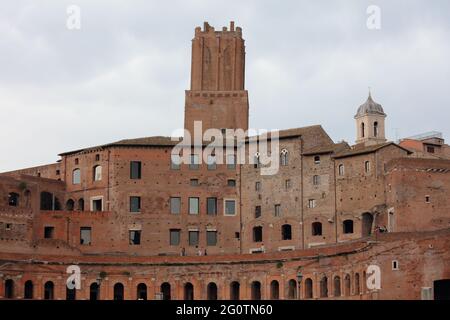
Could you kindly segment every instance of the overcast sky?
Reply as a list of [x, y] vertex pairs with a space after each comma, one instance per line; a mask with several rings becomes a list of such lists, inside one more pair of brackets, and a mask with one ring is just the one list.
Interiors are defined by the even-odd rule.
[[[331, 1], [210, 1], [148, 1], [111, 1], [16, 0], [0, 2], [0, 172], [54, 162], [60, 152], [107, 143], [122, 139], [158, 135], [170, 135], [174, 130], [183, 126], [184, 90], [189, 88], [191, 43], [195, 28], [207, 21], [218, 30], [233, 20], [242, 27], [246, 45], [246, 87], [249, 91], [250, 107], [250, 126], [254, 128], [279, 129], [321, 124], [336, 143], [343, 139], [353, 143], [355, 138], [354, 115], [358, 106], [366, 100], [370, 85], [374, 100], [382, 104], [387, 115], [386, 128], [389, 140], [433, 130], [442, 131], [445, 138], [450, 140], [450, 0]], [[81, 30], [70, 30], [66, 27], [67, 7], [73, 3], [81, 8]], [[381, 8], [381, 30], [367, 29], [367, 7], [373, 3]]]

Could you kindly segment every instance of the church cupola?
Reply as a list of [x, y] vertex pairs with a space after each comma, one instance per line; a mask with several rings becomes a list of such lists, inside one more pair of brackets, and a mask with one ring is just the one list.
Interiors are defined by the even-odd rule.
[[372, 145], [381, 143], [386, 142], [385, 133], [385, 121], [386, 115], [381, 105], [377, 103], [373, 100], [370, 91], [366, 102], [359, 107], [355, 116], [357, 131], [357, 135], [356, 144], [364, 143], [366, 145]]

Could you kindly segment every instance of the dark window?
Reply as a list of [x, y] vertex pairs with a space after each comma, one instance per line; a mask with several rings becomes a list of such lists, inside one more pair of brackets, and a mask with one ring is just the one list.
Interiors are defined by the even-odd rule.
[[206, 235], [207, 239], [207, 246], [216, 246], [217, 244], [217, 231], [207, 231]]
[[345, 220], [343, 223], [343, 233], [345, 234], [349, 234], [353, 233], [353, 221], [351, 220]]
[[45, 227], [44, 228], [44, 238], [47, 239], [53, 239], [54, 237], [54, 232], [55, 228], [52, 226], [47, 226]]
[[253, 281], [251, 285], [251, 299], [254, 300], [261, 300], [261, 283], [258, 281]]
[[140, 212], [141, 210], [141, 197], [135, 196], [131, 196], [130, 199], [130, 212]]
[[79, 160], [80, 159], [76, 158], [74, 160], [75, 165], [78, 165], [79, 164]]
[[29, 280], [25, 282], [24, 291], [24, 299], [33, 299], [34, 293], [34, 286], [32, 281], [30, 280]]
[[100, 156], [101, 155], [97, 154], [95, 156], [95, 161], [100, 161]]
[[235, 281], [233, 281], [230, 286], [230, 299], [233, 300], [239, 300], [240, 296], [240, 286], [239, 282]]
[[377, 137], [378, 135], [378, 122], [374, 122], [374, 137]]
[[9, 193], [8, 198], [8, 202], [9, 206], [12, 206], [17, 207], [19, 204], [19, 194], [12, 192], [13, 193]]
[[122, 283], [116, 283], [113, 288], [113, 299], [116, 300], [124, 300], [124, 287]]
[[435, 148], [431, 146], [427, 146], [427, 152], [430, 153], [435, 153]]
[[78, 201], [78, 211], [84, 211], [84, 199], [82, 198], [81, 197]]
[[256, 242], [262, 242], [263, 234], [263, 230], [261, 226], [258, 226], [253, 228], [253, 241]]
[[235, 187], [236, 185], [236, 180], [232, 179], [230, 179], [227, 181], [227, 185], [230, 187]]
[[305, 281], [305, 299], [312, 299], [313, 297], [313, 283], [311, 278], [307, 278]]
[[54, 286], [53, 282], [49, 281], [45, 283], [44, 288], [44, 299], [47, 300], [53, 300], [54, 298]]
[[286, 224], [282, 226], [282, 240], [292, 240], [292, 230], [291, 225], [287, 224]]
[[146, 284], [142, 283], [140, 283], [137, 287], [137, 299], [140, 300], [147, 300], [147, 288]]
[[89, 294], [90, 292], [90, 300], [96, 301], [94, 300], [99, 300], [100, 296], [100, 287], [98, 283], [95, 282], [91, 284], [90, 287]]
[[197, 231], [189, 231], [189, 245], [192, 246], [197, 246], [199, 242], [199, 232]]
[[95, 199], [93, 200], [92, 201], [92, 211], [100, 211], [104, 210], [102, 208], [102, 199]]
[[261, 182], [256, 182], [255, 185], [255, 191], [260, 191], [261, 189]]
[[180, 244], [180, 229], [170, 229], [170, 245], [175, 246], [181, 245]]
[[91, 235], [92, 231], [91, 227], [81, 227], [80, 230], [80, 244], [83, 245], [90, 245], [91, 243]]
[[365, 124], [363, 123], [361, 123], [361, 137], [363, 137], [364, 139], [365, 135]]
[[285, 189], [288, 190], [291, 188], [292, 184], [291, 185], [291, 180], [289, 179], [287, 180], [285, 180]]
[[256, 206], [255, 209], [255, 218], [259, 218], [260, 217], [262, 213], [261, 206]]
[[190, 185], [193, 186], [198, 186], [199, 184], [199, 180], [197, 179], [190, 179]]
[[217, 198], [207, 198], [207, 214], [210, 215], [216, 215], [217, 213]]
[[14, 281], [11, 279], [7, 279], [5, 282], [4, 286], [5, 296], [6, 299], [10, 299], [14, 298]]
[[171, 197], [170, 200], [170, 206], [171, 214], [180, 214], [181, 208], [181, 198], [177, 197]]
[[320, 164], [320, 156], [314, 156], [314, 163], [316, 164]]
[[141, 231], [139, 230], [130, 230], [129, 233], [129, 241], [130, 245], [140, 245], [141, 241]]
[[56, 175], [60, 175], [60, 170], [56, 170]]
[[207, 300], [217, 300], [218, 296], [218, 289], [216, 284], [212, 282], [208, 284], [207, 289]]
[[318, 222], [314, 222], [313, 224], [312, 222], [312, 235], [315, 236], [321, 236], [322, 234], [322, 223]]
[[141, 179], [141, 162], [139, 161], [131, 161], [130, 164], [130, 179]]
[[430, 203], [431, 202], [430, 197], [431, 196], [425, 196], [425, 201], [426, 203]]
[[70, 199], [66, 202], [66, 210], [69, 211], [73, 211], [75, 206], [75, 204], [74, 200]]

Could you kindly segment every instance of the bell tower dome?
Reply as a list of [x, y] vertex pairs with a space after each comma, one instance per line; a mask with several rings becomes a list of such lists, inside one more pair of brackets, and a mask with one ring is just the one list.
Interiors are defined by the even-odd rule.
[[356, 123], [356, 127], [357, 135], [356, 144], [364, 143], [366, 145], [372, 145], [386, 142], [385, 133], [385, 121], [386, 115], [381, 105], [377, 103], [373, 100], [370, 91], [366, 102], [359, 107], [355, 116]]

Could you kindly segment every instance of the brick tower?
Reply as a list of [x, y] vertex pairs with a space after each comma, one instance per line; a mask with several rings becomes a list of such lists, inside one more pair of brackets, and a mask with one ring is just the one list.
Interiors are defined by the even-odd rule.
[[193, 134], [194, 121], [202, 121], [202, 127], [203, 131], [210, 128], [223, 129], [248, 129], [248, 92], [244, 89], [245, 67], [245, 47], [240, 26], [235, 29], [234, 22], [230, 22], [230, 29], [223, 27], [222, 31], [216, 31], [205, 21], [203, 31], [199, 26], [195, 30], [195, 36], [192, 42], [191, 85], [190, 90], [186, 90], [185, 101], [185, 128]]

